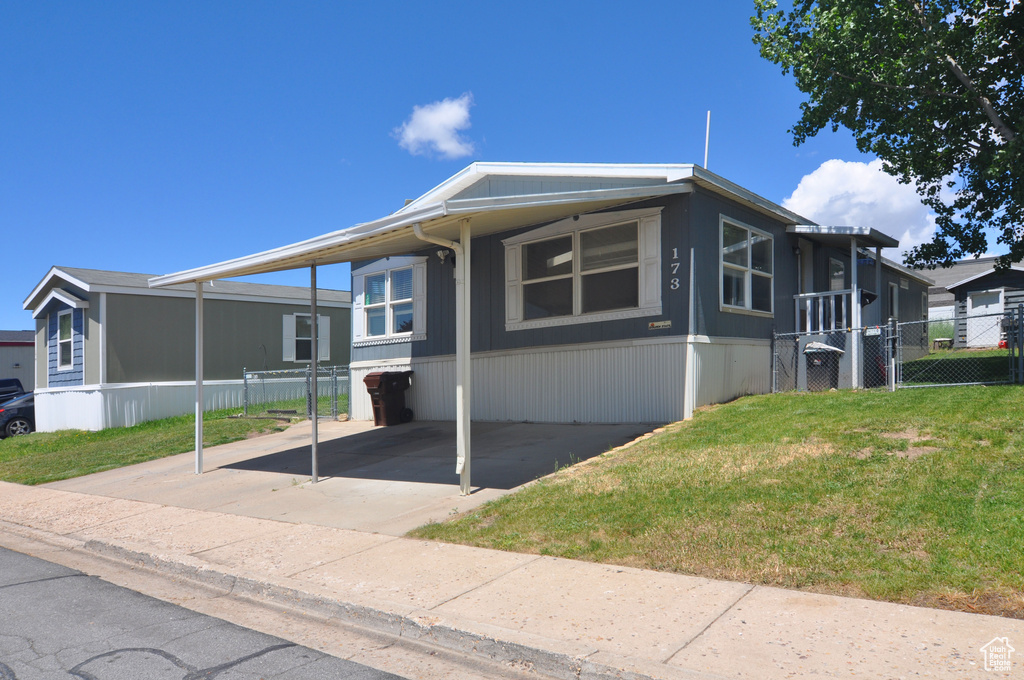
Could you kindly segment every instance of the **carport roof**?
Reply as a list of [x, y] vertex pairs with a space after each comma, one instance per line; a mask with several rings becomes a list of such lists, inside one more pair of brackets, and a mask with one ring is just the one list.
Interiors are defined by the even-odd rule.
[[[413, 224], [418, 224], [431, 236], [454, 241], [459, 239], [459, 222], [471, 217], [474, 236], [554, 221], [576, 214], [596, 211], [653, 197], [690, 192], [695, 185], [742, 202], [757, 211], [789, 224], [808, 223], [805, 219], [696, 165], [612, 164], [475, 163], [392, 214], [379, 219], [289, 245], [214, 264], [150, 279], [150, 286], [159, 287], [306, 267], [405, 254], [424, 248], [424, 242], [414, 235]], [[510, 190], [481, 197], [470, 197], [472, 188], [484, 181], [506, 179]]]

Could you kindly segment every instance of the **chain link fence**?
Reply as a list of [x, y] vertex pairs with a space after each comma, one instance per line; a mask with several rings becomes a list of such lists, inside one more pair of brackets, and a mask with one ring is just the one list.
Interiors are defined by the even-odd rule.
[[899, 365], [898, 386], [904, 388], [949, 385], [992, 384], [1018, 382], [1020, 374], [1020, 310], [1011, 310], [1004, 313], [984, 314], [899, 323], [898, 355]]
[[[813, 333], [797, 333], [775, 334], [773, 338], [773, 361], [772, 372], [774, 392], [797, 390], [818, 391], [847, 388], [891, 388], [894, 358], [893, 330], [889, 326], [857, 328]], [[853, 352], [859, 342], [860, 353]]]
[[[963, 316], [888, 324], [884, 326], [810, 334], [806, 333], [774, 334], [773, 339], [772, 392], [796, 390], [816, 391], [845, 388], [885, 388], [889, 389], [954, 385], [1024, 383], [1024, 304], [1000, 313]], [[860, 351], [853, 356], [859, 342]]]
[[[273, 416], [294, 416], [310, 418], [313, 404], [312, 371], [308, 369], [265, 371], [244, 371], [244, 414], [248, 417]], [[347, 366], [318, 367], [316, 385], [316, 411], [319, 418], [337, 418], [348, 414], [350, 389], [349, 370]]]

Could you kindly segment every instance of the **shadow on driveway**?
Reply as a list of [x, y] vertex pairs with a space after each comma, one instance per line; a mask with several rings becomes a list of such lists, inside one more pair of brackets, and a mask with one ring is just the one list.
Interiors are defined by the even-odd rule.
[[[588, 459], [634, 439], [655, 428], [658, 424], [595, 424], [577, 425], [521, 423], [472, 423], [471, 475], [473, 487], [508, 490], [553, 472], [560, 467]], [[379, 428], [318, 443], [318, 464], [320, 477], [326, 477], [458, 485], [459, 478], [455, 471], [456, 453], [455, 422], [417, 422], [398, 426]], [[280, 473], [299, 476], [311, 475], [311, 447], [303, 446], [221, 466], [226, 469]]]

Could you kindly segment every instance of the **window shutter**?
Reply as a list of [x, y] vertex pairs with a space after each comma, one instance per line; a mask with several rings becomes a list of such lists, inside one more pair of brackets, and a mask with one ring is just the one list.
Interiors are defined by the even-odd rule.
[[506, 293], [505, 309], [506, 315], [506, 323], [513, 323], [521, 321], [523, 317], [522, 306], [522, 290], [520, 260], [521, 246], [517, 245], [506, 246], [505, 253]]
[[364, 275], [355, 275], [352, 281], [352, 308], [351, 321], [353, 337], [353, 341], [358, 341], [364, 339], [365, 335], [364, 296]]
[[293, 314], [287, 314], [283, 316], [283, 361], [288, 362], [295, 362], [295, 318]]
[[640, 297], [639, 304], [640, 308], [657, 307], [661, 301], [661, 246], [660, 242], [661, 228], [661, 222], [660, 215], [647, 217], [642, 219], [640, 225]]
[[318, 315], [317, 314], [318, 333], [317, 331], [318, 344], [318, 361], [330, 361], [330, 317], [325, 315]]
[[413, 335], [421, 335], [426, 333], [426, 262], [417, 264], [413, 268]]

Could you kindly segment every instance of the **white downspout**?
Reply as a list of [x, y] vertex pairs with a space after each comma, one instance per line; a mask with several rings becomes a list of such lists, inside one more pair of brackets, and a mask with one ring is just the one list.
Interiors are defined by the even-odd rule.
[[470, 406], [471, 386], [471, 350], [470, 346], [471, 330], [470, 319], [471, 315], [470, 256], [470, 221], [464, 218], [460, 223], [460, 243], [424, 234], [420, 223], [413, 223], [413, 232], [420, 240], [451, 249], [456, 253], [455, 270], [456, 292], [456, 360], [457, 454], [456, 473], [460, 475], [460, 493], [468, 496], [471, 491], [470, 456], [471, 448], [470, 426], [471, 420]]
[[204, 357], [203, 346], [204, 329], [203, 324], [203, 282], [197, 280], [196, 285], [196, 335], [195, 344], [196, 364], [195, 371], [196, 375], [195, 436], [195, 474], [199, 475], [203, 473], [203, 410], [204, 405], [203, 384], [204, 379], [203, 370]]

